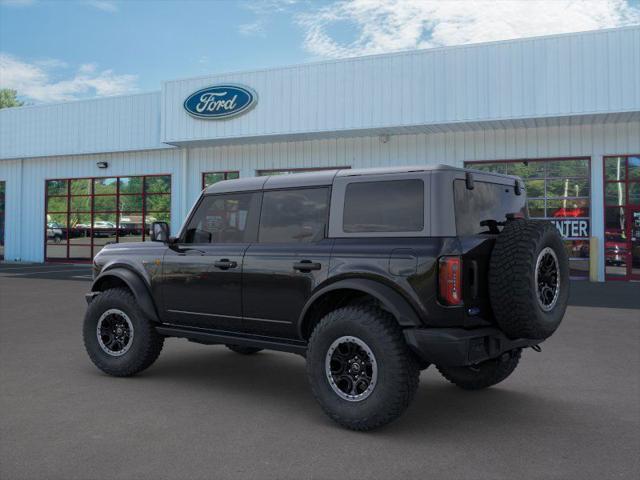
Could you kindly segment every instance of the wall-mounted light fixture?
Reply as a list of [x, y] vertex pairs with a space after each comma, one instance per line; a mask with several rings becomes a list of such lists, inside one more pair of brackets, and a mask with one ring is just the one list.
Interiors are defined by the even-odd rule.
[[101, 169], [105, 169], [108, 168], [108, 162], [98, 162], [97, 161], [96, 166]]

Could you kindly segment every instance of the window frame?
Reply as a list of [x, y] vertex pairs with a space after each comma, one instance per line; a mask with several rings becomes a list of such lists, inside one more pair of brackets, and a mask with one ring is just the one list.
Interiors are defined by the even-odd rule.
[[[283, 245], [287, 244], [302, 245], [307, 245], [317, 243], [328, 238], [330, 215], [332, 200], [332, 185], [310, 185], [308, 186], [304, 186], [287, 188], [269, 189], [262, 190], [260, 209], [260, 214], [258, 220], [257, 239], [256, 243], [262, 245]], [[264, 195], [273, 192], [308, 190], [316, 190], [318, 189], [324, 189], [328, 193], [327, 198], [326, 219], [322, 239], [309, 242], [264, 242], [260, 240], [260, 232], [262, 221], [262, 217], [264, 210]]]
[[[177, 236], [177, 244], [182, 245], [218, 246], [220, 245], [245, 244], [256, 243], [257, 241], [259, 230], [259, 223], [262, 209], [263, 193], [261, 190], [248, 190], [246, 191], [234, 191], [209, 194], [202, 194], [198, 200], [194, 205], [183, 223], [181, 228]], [[256, 229], [256, 239], [248, 242], [232, 242], [216, 243], [212, 242], [204, 243], [185, 243], [186, 235], [188, 227], [203, 202], [210, 197], [217, 197], [235, 195], [244, 195], [247, 194], [252, 195], [257, 194], [257, 204], [256, 208], [258, 211]]]
[[[497, 160], [464, 161], [464, 168], [475, 168], [476, 166], [490, 164], [500, 164], [502, 165], [524, 163], [522, 162], [547, 164], [552, 162], [571, 161], [581, 160], [587, 162], [587, 170], [586, 175], [573, 175], [565, 177], [560, 177], [553, 175], [549, 175], [545, 167], [543, 176], [538, 176], [527, 178], [521, 177], [526, 186], [528, 180], [542, 180], [544, 183], [544, 192], [542, 196], [530, 197], [527, 188], [527, 209], [529, 206], [529, 202], [537, 200], [543, 202], [545, 215], [544, 217], [530, 215], [530, 218], [550, 221], [575, 220], [587, 220], [589, 227], [589, 237], [563, 237], [563, 244], [579, 242], [589, 242], [589, 238], [593, 235], [594, 228], [593, 224], [594, 206], [593, 199], [594, 185], [591, 171], [592, 161], [592, 156], [562, 156], [558, 157], [532, 158], [521, 158]], [[589, 196], [569, 196], [567, 197], [547, 196], [547, 182], [560, 178], [577, 179], [587, 179], [589, 186]], [[563, 199], [568, 201], [575, 200], [586, 200], [589, 208], [589, 215], [576, 217], [554, 217], [548, 216], [549, 206], [549, 201], [562, 201]], [[590, 262], [591, 254], [587, 258], [569, 255], [569, 260], [577, 264], [586, 260]], [[583, 273], [572, 275], [572, 278], [584, 279], [588, 278], [588, 271]]]
[[[172, 213], [173, 177], [171, 173], [159, 173], [138, 175], [134, 174], [56, 178], [45, 178], [44, 183], [43, 253], [43, 258], [48, 262], [91, 262], [94, 257], [106, 244], [97, 242], [94, 234], [96, 215], [115, 215], [114, 239], [115, 243], [127, 243], [120, 241], [121, 236], [120, 218], [122, 214], [141, 213], [142, 233], [140, 242], [146, 241], [149, 236], [145, 227], [148, 214], [161, 213], [168, 213], [170, 219]], [[66, 234], [64, 244], [67, 254], [63, 257], [47, 257], [48, 236], [47, 238], [48, 225], [47, 216], [50, 214], [64, 215], [66, 220], [65, 225], [62, 229]], [[69, 237], [71, 213], [89, 216], [91, 220], [88, 231], [90, 240], [88, 244], [74, 244]], [[148, 193], [146, 186], [147, 179], [158, 177], [169, 177], [169, 191]], [[146, 200], [148, 196], [168, 196], [170, 200], [169, 210], [147, 210]], [[142, 178], [142, 187], [140, 193], [120, 193], [121, 180], [126, 178]], [[140, 196], [142, 200], [141, 210], [120, 210], [120, 199], [127, 196]], [[115, 193], [95, 193], [95, 186], [96, 180], [115, 179]], [[101, 197], [116, 197], [115, 210], [95, 210], [95, 199]], [[66, 199], [66, 210], [58, 212], [49, 211], [48, 204], [50, 198], [61, 198]], [[89, 193], [73, 194], [71, 190], [72, 181], [90, 181]], [[73, 198], [88, 198], [91, 206], [85, 211], [72, 211], [71, 204]], [[64, 189], [65, 193], [48, 194], [48, 183], [56, 181], [66, 182]], [[86, 249], [89, 253], [88, 257], [79, 257], [71, 256], [71, 247]]]
[[[405, 173], [398, 173], [356, 176], [344, 176], [335, 178], [331, 197], [328, 238], [417, 238], [430, 236], [431, 232], [430, 217], [430, 200], [431, 186], [430, 182], [431, 176], [430, 172], [410, 172]], [[348, 184], [357, 183], [367, 183], [391, 181], [400, 181], [402, 180], [421, 180], [423, 184], [423, 228], [419, 231], [375, 232], [345, 232], [343, 228], [344, 208]]]
[[[622, 209], [625, 219], [625, 233], [630, 232], [630, 224], [626, 223], [631, 213], [640, 207], [640, 205], [631, 204], [629, 199], [630, 185], [636, 184], [640, 185], [640, 177], [636, 179], [629, 179], [629, 159], [632, 157], [640, 157], [640, 154], [613, 154], [602, 156], [602, 174], [603, 184], [602, 191], [603, 195], [602, 199], [603, 229], [604, 234], [603, 245], [605, 249], [604, 257], [605, 261], [605, 281], [623, 281], [640, 280], [640, 275], [634, 274], [632, 265], [626, 264], [626, 275], [616, 275], [607, 272], [606, 257], [606, 235], [607, 231], [606, 227], [607, 209]], [[623, 180], [612, 180], [606, 178], [606, 161], [612, 158], [624, 158], [625, 175]], [[622, 205], [609, 205], [606, 198], [607, 192], [607, 186], [611, 184], [620, 184], [624, 185], [625, 191], [625, 203]], [[632, 241], [628, 235], [626, 243], [627, 247], [632, 247]], [[628, 251], [629, 262], [633, 262], [631, 250]]]
[[213, 184], [207, 185], [205, 181], [206, 175], [215, 174], [221, 174], [225, 176], [221, 181], [229, 180], [228, 176], [231, 174], [237, 174], [237, 179], [241, 178], [240, 177], [240, 170], [229, 170], [225, 171], [203, 171], [201, 174], [201, 180], [202, 190]]

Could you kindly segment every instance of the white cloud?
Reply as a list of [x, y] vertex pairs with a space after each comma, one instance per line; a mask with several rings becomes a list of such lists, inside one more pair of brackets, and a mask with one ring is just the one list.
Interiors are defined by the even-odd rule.
[[[441, 0], [340, 0], [329, 5], [298, 15], [297, 20], [305, 31], [304, 48], [315, 56], [329, 58], [382, 53], [392, 51], [450, 45], [455, 45], [615, 27], [640, 23], [640, 8], [632, 6], [627, 0], [471, 0], [465, 1]], [[333, 30], [346, 24], [350, 30], [355, 30], [355, 38], [348, 40], [338, 39]]]
[[87, 64], [83, 64], [79, 67], [78, 72], [83, 74], [87, 74], [94, 73], [97, 69], [97, 65], [94, 63], [89, 63]]
[[238, 28], [239, 33], [245, 36], [265, 36], [265, 20], [259, 19], [251, 23], [241, 24]]
[[119, 9], [118, 5], [114, 1], [104, 0], [86, 0], [83, 2], [87, 5], [106, 12], [113, 13], [117, 12]]
[[110, 69], [98, 71], [96, 64], [84, 64], [67, 79], [54, 78], [54, 69], [61, 64], [51, 67], [51, 59], [49, 66], [41, 63], [28, 63], [6, 53], [0, 53], [0, 88], [8, 88], [17, 90], [18, 94], [36, 102], [66, 101], [91, 96], [109, 96], [129, 93], [137, 91], [136, 84], [137, 76], [129, 74], [116, 74]]
[[66, 62], [56, 59], [48, 58], [45, 58], [34, 61], [35, 65], [40, 67], [47, 68], [65, 68], [69, 66]]
[[301, 0], [263, 0], [259, 1], [251, 0], [243, 3], [242, 6], [247, 9], [250, 10], [259, 15], [286, 12], [291, 7], [297, 4]]

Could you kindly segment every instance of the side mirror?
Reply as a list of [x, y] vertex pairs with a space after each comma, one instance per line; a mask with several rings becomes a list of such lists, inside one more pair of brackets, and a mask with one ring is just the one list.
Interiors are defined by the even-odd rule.
[[170, 234], [170, 230], [169, 226], [167, 222], [153, 222], [151, 230], [151, 241], [167, 243], [169, 239]]

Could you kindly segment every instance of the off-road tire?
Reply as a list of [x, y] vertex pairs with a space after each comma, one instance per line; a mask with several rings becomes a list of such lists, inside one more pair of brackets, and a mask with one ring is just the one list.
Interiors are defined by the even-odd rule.
[[259, 352], [263, 350], [262, 348], [261, 348], [246, 346], [237, 345], [229, 344], [224, 345], [230, 350], [236, 353], [244, 355], [251, 355]]
[[[321, 319], [311, 334], [307, 354], [307, 374], [314, 397], [328, 416], [341, 425], [352, 430], [367, 431], [384, 425], [398, 418], [409, 405], [417, 389], [419, 381], [419, 365], [414, 355], [406, 345], [400, 328], [392, 315], [374, 306], [354, 305], [334, 310]], [[377, 381], [369, 396], [362, 400], [355, 402], [343, 399], [333, 390], [326, 375], [325, 360], [331, 344], [342, 336], [352, 336], [361, 339], [372, 351], [377, 364]]]
[[[546, 339], [557, 329], [565, 313], [569, 295], [569, 273], [568, 258], [559, 232], [550, 222], [520, 219], [507, 222], [497, 239], [491, 256], [489, 268], [489, 293], [491, 305], [498, 326], [510, 338]], [[548, 246], [557, 256], [559, 271], [559, 291], [557, 299], [550, 311], [543, 310], [538, 301], [538, 286], [535, 281], [536, 263], [540, 254]]]
[[[132, 376], [148, 368], [158, 357], [163, 347], [164, 337], [157, 333], [153, 324], [144, 314], [138, 306], [135, 298], [129, 290], [122, 288], [107, 289], [92, 300], [87, 309], [84, 320], [83, 329], [84, 345], [91, 360], [102, 371], [110, 375], [120, 377]], [[134, 333], [132, 342], [128, 351], [119, 357], [112, 356], [102, 349], [98, 341], [96, 330], [100, 316], [109, 309], [118, 309], [125, 313], [131, 321]]]
[[503, 381], [514, 371], [518, 364], [521, 356], [521, 348], [507, 353], [496, 359], [491, 359], [474, 366], [464, 367], [451, 367], [437, 366], [438, 371], [442, 374], [445, 379], [459, 387], [466, 390], [477, 390], [486, 388], [497, 384]]

